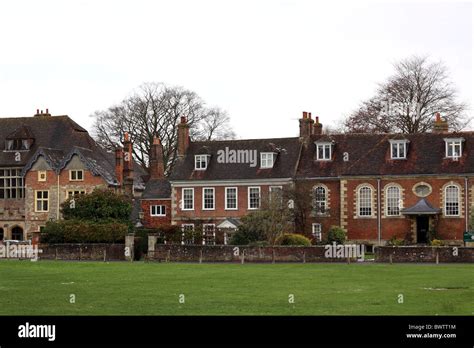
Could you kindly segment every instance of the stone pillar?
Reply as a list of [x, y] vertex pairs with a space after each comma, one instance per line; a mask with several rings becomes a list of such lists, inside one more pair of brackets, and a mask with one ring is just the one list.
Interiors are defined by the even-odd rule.
[[130, 235], [125, 236], [125, 259], [128, 261], [133, 261], [134, 255], [134, 240], [135, 236], [132, 234], [128, 234]]
[[155, 255], [154, 256], [155, 251], [155, 247], [157, 242], [157, 235], [155, 234], [149, 234], [148, 237], [148, 258], [153, 259]]

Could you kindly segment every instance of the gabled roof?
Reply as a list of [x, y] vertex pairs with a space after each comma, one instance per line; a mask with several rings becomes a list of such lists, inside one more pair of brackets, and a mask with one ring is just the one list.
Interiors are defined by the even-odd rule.
[[[369, 176], [395, 175], [459, 174], [474, 173], [474, 132], [459, 132], [457, 133], [430, 133], [398, 135], [392, 134], [335, 134], [330, 136], [334, 143], [331, 161], [316, 161], [316, 147], [314, 143], [320, 139], [326, 141], [329, 137], [313, 135], [309, 143], [303, 148], [297, 176], [301, 178], [310, 177]], [[445, 143], [444, 138], [464, 138], [462, 157], [455, 161], [445, 158]], [[390, 152], [390, 139], [405, 139], [409, 141], [408, 146], [407, 159], [397, 160], [392, 160]], [[348, 153], [349, 161], [344, 161], [344, 153]]]
[[[216, 141], [191, 142], [185, 157], [179, 159], [176, 164], [170, 176], [170, 181], [199, 180], [234, 180], [261, 179], [292, 178], [295, 174], [297, 164], [300, 153], [301, 145], [299, 138], [278, 138], [276, 139], [260, 139], [238, 140]], [[237, 150], [251, 151], [255, 166], [251, 167], [250, 163], [219, 163], [223, 161], [218, 161], [219, 154], [225, 154], [226, 151]], [[277, 157], [273, 168], [265, 169], [260, 168], [260, 152], [277, 152]], [[205, 154], [210, 154], [210, 159], [206, 170], [194, 170], [194, 156], [198, 154], [202, 154], [205, 149]]]
[[432, 206], [425, 198], [422, 198], [414, 205], [408, 208], [403, 209], [401, 210], [402, 214], [409, 215], [435, 215], [440, 213], [442, 209], [437, 209]]

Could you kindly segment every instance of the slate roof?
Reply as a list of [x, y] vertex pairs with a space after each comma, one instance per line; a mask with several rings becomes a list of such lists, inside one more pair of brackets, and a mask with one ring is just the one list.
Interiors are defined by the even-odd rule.
[[141, 197], [143, 199], [162, 199], [171, 197], [171, 187], [170, 182], [166, 179], [150, 179], [146, 184], [145, 188]]
[[422, 198], [414, 205], [408, 208], [402, 209], [402, 214], [411, 215], [433, 215], [441, 213], [441, 209], [434, 208], [425, 198]]
[[[185, 157], [178, 160], [169, 178], [171, 181], [188, 180], [226, 180], [257, 179], [292, 178], [295, 174], [297, 164], [300, 152], [301, 144], [299, 138], [279, 138], [275, 139], [260, 139], [238, 140], [216, 141], [191, 142]], [[257, 150], [257, 165], [252, 167], [247, 163], [218, 163], [217, 159], [219, 150], [225, 151], [226, 147], [230, 150]], [[278, 154], [273, 168], [269, 169], [260, 169], [260, 152], [274, 152]], [[210, 154], [210, 161], [206, 170], [194, 170], [194, 156], [198, 154]]]
[[[67, 116], [37, 116], [31, 117], [0, 118], [0, 167], [23, 167], [23, 176], [31, 167], [39, 156], [43, 156], [52, 169], [58, 171], [65, 167], [74, 155], [78, 155], [87, 168], [95, 175], [101, 175], [110, 186], [116, 183], [115, 168], [115, 154], [107, 151], [96, 144], [87, 131]], [[14, 138], [20, 139], [25, 137], [35, 139], [29, 151], [21, 151], [21, 161], [15, 161], [15, 151], [5, 151], [5, 139]], [[143, 168], [134, 162], [134, 187], [138, 190], [144, 190], [144, 178], [147, 174]]]
[[[303, 147], [300, 163], [297, 174], [298, 178], [311, 177], [365, 176], [404, 175], [418, 174], [422, 175], [435, 174], [474, 174], [474, 132], [470, 132], [444, 133], [429, 133], [401, 135], [397, 134], [338, 134], [327, 136], [312, 136], [311, 141], [308, 145]], [[445, 143], [444, 138], [464, 138], [462, 157], [457, 161], [445, 158]], [[408, 146], [407, 159], [399, 160], [391, 160], [389, 139], [405, 139], [409, 141]], [[316, 161], [316, 147], [314, 141], [333, 141], [332, 161]], [[344, 157], [345, 151], [349, 156], [349, 161], [345, 162]]]

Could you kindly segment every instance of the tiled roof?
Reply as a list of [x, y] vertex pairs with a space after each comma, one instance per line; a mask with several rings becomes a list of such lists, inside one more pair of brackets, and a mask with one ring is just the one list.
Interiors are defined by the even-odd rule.
[[[217, 141], [191, 142], [185, 157], [178, 160], [169, 178], [171, 181], [180, 180], [223, 180], [256, 179], [289, 178], [293, 177], [295, 173], [301, 146], [300, 138], [278, 138], [276, 139], [262, 139], [240, 140]], [[251, 167], [249, 163], [218, 163], [218, 152], [227, 150], [257, 150], [256, 167]], [[260, 169], [260, 152], [273, 152], [277, 153], [277, 158], [272, 169]], [[194, 156], [198, 154], [210, 154], [210, 161], [206, 170], [194, 170]]]
[[[474, 132], [459, 132], [457, 133], [429, 133], [400, 135], [394, 134], [337, 134], [329, 136], [312, 136], [311, 141], [308, 145], [304, 146], [298, 170], [298, 177], [322, 177], [355, 176], [412, 175], [447, 174], [474, 174]], [[445, 143], [444, 138], [464, 138], [462, 156], [456, 161], [445, 158]], [[396, 160], [391, 159], [389, 139], [405, 139], [409, 141], [408, 146], [407, 159]], [[316, 161], [316, 146], [314, 142], [322, 139], [333, 141], [332, 161]], [[348, 157], [348, 161], [344, 161], [345, 152]]]
[[426, 215], [424, 214], [430, 215], [439, 214], [441, 211], [441, 209], [434, 208], [425, 198], [421, 198], [415, 205], [401, 210], [403, 214], [412, 215]]
[[150, 199], [171, 198], [171, 187], [170, 182], [166, 179], [150, 179], [147, 183], [145, 187], [144, 191], [141, 197], [143, 199]]

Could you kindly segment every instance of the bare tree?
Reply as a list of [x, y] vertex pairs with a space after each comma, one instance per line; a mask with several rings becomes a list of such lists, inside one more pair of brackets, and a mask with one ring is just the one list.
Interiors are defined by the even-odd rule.
[[345, 132], [364, 133], [390, 133], [394, 132], [405, 133], [418, 133], [430, 131], [433, 125], [433, 114], [439, 111], [446, 119], [453, 130], [459, 130], [465, 127], [470, 122], [464, 114], [467, 105], [457, 101], [457, 93], [449, 79], [447, 68], [441, 63], [430, 63], [427, 58], [415, 56], [394, 64], [395, 72], [385, 83], [380, 84], [375, 96], [367, 101], [363, 102], [359, 109], [347, 118], [344, 123]]
[[111, 149], [123, 143], [124, 132], [128, 132], [133, 143], [133, 155], [137, 162], [147, 169], [148, 159], [155, 135], [159, 137], [163, 145], [165, 168], [165, 173], [169, 173], [176, 159], [177, 143], [177, 125], [181, 116], [186, 116], [190, 127], [190, 133], [192, 138], [209, 140], [235, 137], [229, 125], [229, 117], [221, 110], [217, 108], [207, 108], [204, 102], [196, 93], [180, 87], [170, 87], [160, 83], [146, 83], [141, 86], [119, 104], [102, 111], [97, 111], [91, 116], [95, 118], [94, 127], [96, 140], [106, 148]]

